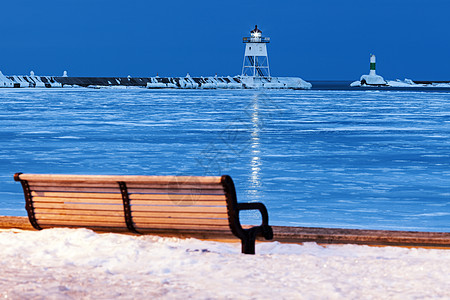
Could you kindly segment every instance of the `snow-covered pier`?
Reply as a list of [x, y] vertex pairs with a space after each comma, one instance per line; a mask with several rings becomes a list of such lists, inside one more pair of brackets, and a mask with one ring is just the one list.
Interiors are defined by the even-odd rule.
[[63, 77], [48, 76], [22, 75], [6, 76], [0, 73], [0, 87], [27, 88], [36, 88], [40, 87], [53, 88], [81, 87], [100, 88], [117, 88], [136, 87], [154, 89], [168, 88], [181, 89], [253, 89], [257, 88], [276, 89], [311, 89], [311, 84], [299, 78], [291, 77], [256, 77], [250, 76], [220, 77], [216, 76], [208, 77], [192, 77], [188, 75], [184, 77], [79, 77]]

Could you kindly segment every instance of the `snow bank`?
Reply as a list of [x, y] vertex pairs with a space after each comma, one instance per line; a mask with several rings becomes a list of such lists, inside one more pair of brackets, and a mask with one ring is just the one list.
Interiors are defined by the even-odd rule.
[[257, 77], [255, 78], [251, 76], [239, 76], [240, 81], [243, 83], [245, 88], [255, 88], [278, 89], [309, 89], [313, 86], [309, 83], [300, 78], [296, 77], [279, 77], [263, 78]]
[[409, 79], [405, 79], [402, 81], [398, 79], [394, 81], [387, 81], [387, 85], [393, 87], [414, 87], [425, 86], [423, 85], [414, 83], [413, 81]]
[[450, 88], [450, 83], [432, 83], [434, 82], [428, 83], [416, 83], [412, 80], [411, 79], [407, 79], [401, 80], [398, 79], [394, 81], [389, 81], [388, 80], [387, 85], [393, 87], [437, 87]]
[[12, 81], [5, 76], [4, 76], [2, 72], [0, 70], [0, 87], [12, 87], [14, 86]]
[[257, 245], [257, 255], [240, 255], [240, 244], [149, 236], [136, 236], [113, 234], [97, 234], [87, 229], [52, 229], [38, 232], [6, 230], [0, 232], [0, 262], [1, 266], [0, 295], [4, 298], [20, 299], [41, 298], [50, 299], [73, 298], [130, 299], [156, 297], [164, 299], [359, 299], [376, 299], [449, 298], [450, 264], [450, 250], [412, 249], [388, 247], [383, 248], [349, 245], [322, 247], [314, 243], [299, 245], [272, 243], [261, 243]]
[[359, 81], [354, 81], [356, 82], [351, 83], [351, 86], [363, 86], [368, 85], [375, 86], [386, 85], [387, 83], [382, 76], [378, 75], [362, 75]]

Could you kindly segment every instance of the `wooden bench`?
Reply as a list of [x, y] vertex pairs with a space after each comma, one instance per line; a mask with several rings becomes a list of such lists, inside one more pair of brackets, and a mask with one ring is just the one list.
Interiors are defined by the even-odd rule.
[[[55, 227], [89, 228], [97, 231], [128, 232], [144, 234], [155, 234], [189, 236], [204, 238], [210, 237], [221, 238], [233, 235], [242, 240], [242, 253], [255, 254], [255, 241], [256, 237], [273, 238], [272, 228], [268, 224], [268, 215], [266, 207], [261, 203], [237, 203], [235, 188], [231, 176], [211, 177], [187, 176], [117, 176], [95, 175], [52, 175], [15, 173], [14, 179], [21, 182], [24, 192], [28, 217], [32, 226], [38, 230]], [[262, 217], [262, 225], [250, 228], [242, 228], [238, 213], [243, 210], [259, 210]]]

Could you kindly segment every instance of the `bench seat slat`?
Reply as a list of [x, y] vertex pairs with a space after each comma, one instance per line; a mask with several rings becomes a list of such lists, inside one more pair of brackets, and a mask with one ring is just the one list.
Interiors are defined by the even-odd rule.
[[102, 205], [98, 204], [85, 204], [81, 205], [73, 204], [48, 203], [39, 203], [37, 202], [33, 204], [36, 211], [37, 212], [40, 208], [49, 209], [62, 209], [71, 210], [69, 209], [78, 210], [85, 210], [96, 211], [94, 210], [103, 211], [119, 211], [123, 212], [123, 206], [121, 205], [106, 204]]
[[31, 189], [36, 192], [69, 192], [100, 193], [120, 193], [120, 189], [119, 189], [118, 185], [115, 187], [96, 187], [98, 188], [90, 187], [67, 187], [59, 186], [61, 187], [55, 186], [30, 186]]
[[163, 194], [130, 194], [129, 196], [130, 200], [161, 200], [184, 201], [182, 200], [191, 201], [211, 201], [209, 200], [221, 201], [223, 204], [226, 200], [226, 199], [225, 195], [193, 195]]
[[220, 190], [224, 191], [222, 185], [218, 184], [211, 184], [181, 183], [171, 184], [163, 183], [161, 184], [153, 182], [154, 183], [148, 183], [144, 184], [142, 183], [126, 182], [128, 189], [161, 189], [165, 190], [176, 189], [199, 190]]
[[50, 203], [81, 203], [102, 204], [116, 204], [123, 205], [123, 203], [121, 199], [111, 199], [107, 198], [103, 199], [97, 198], [91, 199], [93, 198], [69, 198], [49, 197], [37, 197], [37, 196], [32, 198], [35, 203], [45, 203], [43, 202]]
[[51, 226], [60, 227], [90, 227], [95, 226], [93, 227], [116, 228], [121, 228], [126, 229], [126, 225], [125, 222], [110, 222], [106, 223], [101, 221], [96, 222], [94, 221], [69, 220], [42, 220], [40, 221], [38, 220], [40, 226], [45, 227]]
[[38, 221], [51, 220], [56, 220], [79, 221], [88, 221], [101, 222], [105, 222], [105, 224], [114, 223], [126, 224], [125, 223], [123, 216], [100, 216], [72, 215], [50, 214], [42, 214], [38, 213], [37, 212], [36, 217]]
[[109, 216], [124, 217], [124, 213], [122, 208], [122, 210], [113, 211], [107, 210], [109, 211], [91, 210], [80, 210], [68, 209], [70, 210], [62, 209], [54, 209], [38, 208], [40, 209], [36, 209], [36, 215], [40, 214], [42, 215], [46, 214], [47, 215], [81, 215], [102, 216]]
[[199, 225], [224, 225], [229, 226], [228, 223], [228, 219], [184, 219], [162, 218], [157, 218], [137, 217], [133, 217], [133, 220], [135, 224], [140, 224], [138, 225], [147, 224], [181, 224], [188, 225], [186, 224]]
[[57, 227], [70, 228], [86, 228], [91, 229], [95, 231], [114, 232], [121, 233], [129, 233], [129, 229], [125, 226], [123, 226], [119, 225], [115, 227], [111, 226], [102, 226], [102, 224], [87, 224], [82, 226], [75, 224], [69, 225], [71, 224], [59, 224], [47, 223], [49, 224], [40, 225], [42, 229], [49, 229]]
[[133, 213], [133, 218], [136, 217], [142, 217], [165, 218], [194, 218], [198, 219], [207, 218], [228, 218], [228, 214], [224, 212], [222, 213], [214, 213], [196, 212], [198, 213], [192, 212], [191, 213], [185, 212], [175, 212], [171, 211], [167, 212], [146, 212], [136, 211], [134, 212]]
[[117, 188], [118, 184], [117, 182], [85, 182], [63, 181], [27, 181], [31, 188], [32, 187], [75, 187], [96, 188]]
[[72, 192], [74, 193], [66, 192], [41, 192], [32, 191], [31, 196], [45, 197], [49, 197], [76, 198], [101, 198], [118, 199], [122, 199], [122, 196], [119, 190], [119, 193], [82, 193]]
[[197, 195], [195, 194], [204, 195], [223, 195], [224, 193], [223, 189], [180, 189], [158, 188], [160, 189], [154, 188], [150, 189], [138, 188], [131, 188], [128, 186], [128, 192], [131, 194], [190, 194]]
[[191, 230], [200, 230], [198, 229], [207, 230], [219, 230], [230, 231], [230, 228], [228, 224], [224, 225], [212, 225], [190, 224], [160, 224], [154, 223], [156, 224], [146, 223], [136, 223], [135, 221], [135, 226], [138, 231], [142, 230], [161, 229], [170, 229]]
[[202, 207], [182, 206], [184, 207], [176, 206], [145, 206], [131, 205], [131, 209], [132, 215], [137, 211], [144, 212], [174, 212], [197, 213], [226, 213], [227, 211], [226, 206]]
[[195, 207], [219, 206], [224, 206], [223, 201], [195, 201], [185, 200], [181, 201], [167, 200], [130, 200], [131, 204], [131, 205], [148, 206], [176, 206], [174, 207], [180, 206], [184, 207], [188, 206]]

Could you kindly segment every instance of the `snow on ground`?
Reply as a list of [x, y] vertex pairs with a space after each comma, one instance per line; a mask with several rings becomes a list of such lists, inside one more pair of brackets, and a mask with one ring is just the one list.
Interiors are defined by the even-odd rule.
[[450, 251], [435, 249], [412, 249], [393, 247], [374, 247], [350, 245], [320, 246], [314, 243], [307, 243], [303, 245], [285, 244], [274, 242], [257, 244], [257, 255], [240, 255], [240, 244], [149, 236], [137, 236], [114, 234], [98, 234], [86, 229], [52, 229], [38, 232], [32, 231], [4, 230], [0, 232], [0, 264], [1, 268], [0, 287], [0, 297], [6, 299], [127, 299], [145, 298], [172, 299], [409, 299], [417, 298], [440, 299], [450, 299]]

